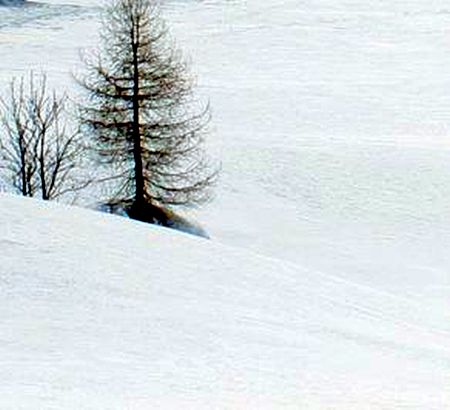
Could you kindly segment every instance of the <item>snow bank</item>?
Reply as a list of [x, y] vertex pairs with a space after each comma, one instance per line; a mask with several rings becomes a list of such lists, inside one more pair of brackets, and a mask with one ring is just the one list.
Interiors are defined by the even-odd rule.
[[412, 408], [442, 409], [449, 405], [450, 333], [448, 322], [416, 301], [381, 292], [288, 263], [266, 258], [171, 230], [134, 222], [124, 218], [0, 194], [0, 381], [0, 409], [188, 409], [231, 409], [268, 408], [323, 409]]

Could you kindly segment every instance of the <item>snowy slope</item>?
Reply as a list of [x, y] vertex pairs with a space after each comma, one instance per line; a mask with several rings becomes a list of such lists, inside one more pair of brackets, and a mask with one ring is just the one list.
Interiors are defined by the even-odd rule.
[[2, 195], [0, 199], [0, 235], [1, 253], [0, 276], [0, 408], [5, 409], [262, 409], [266, 408], [325, 409], [444, 409], [449, 407], [450, 337], [449, 321], [417, 301], [359, 286], [332, 276], [179, 233], [85, 210]]
[[[209, 242], [96, 214], [4, 197], [0, 201], [1, 278], [0, 321], [0, 408], [177, 408], [449, 409], [450, 237], [450, 103], [449, 48], [450, 7], [445, 0], [378, 1], [336, 0], [212, 0], [198, 1], [166, 0], [163, 7], [179, 44], [192, 56], [194, 72], [199, 73], [200, 92], [211, 99], [213, 111], [211, 146], [224, 160], [217, 200], [197, 214], [215, 240]], [[53, 0], [32, 2], [25, 8], [0, 9], [0, 86], [30, 69], [48, 71], [51, 84], [76, 93], [71, 73], [79, 69], [79, 50], [95, 45], [100, 1]]]
[[218, 139], [222, 153], [224, 173], [218, 199], [201, 217], [210, 228], [212, 235], [224, 241], [328, 271], [343, 272], [359, 282], [400, 292], [427, 294], [430, 299], [450, 300], [450, 180], [448, 172], [450, 153], [450, 77], [446, 68], [450, 63], [449, 31], [450, 13], [448, 2], [440, 0], [384, 1], [303, 0], [262, 1], [228, 1], [195, 2], [170, 12], [177, 37], [193, 55], [200, 82], [211, 99]]
[[[312, 269], [334, 272], [359, 283], [432, 301], [439, 299], [442, 309], [449, 309], [450, 291], [450, 181], [448, 177], [450, 102], [446, 91], [450, 89], [448, 31], [450, 24], [450, 8], [444, 0], [399, 2], [377, 1], [240, 1], [211, 0], [197, 1], [166, 0], [162, 5], [177, 41], [193, 60], [193, 71], [199, 74], [200, 92], [211, 99], [213, 110], [211, 145], [223, 161], [223, 171], [216, 201], [196, 215], [216, 240], [308, 266]], [[72, 73], [80, 70], [79, 51], [95, 45], [98, 22], [98, 5], [103, 2], [52, 0], [33, 3], [22, 9], [0, 9], [0, 85], [30, 69], [48, 71], [50, 83], [76, 94]]]

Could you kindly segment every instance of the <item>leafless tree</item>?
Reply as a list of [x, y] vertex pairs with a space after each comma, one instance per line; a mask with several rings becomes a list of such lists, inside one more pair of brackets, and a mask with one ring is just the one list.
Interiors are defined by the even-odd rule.
[[174, 206], [199, 204], [209, 199], [217, 172], [205, 155], [203, 148], [205, 130], [210, 118], [209, 105], [203, 105], [192, 97], [192, 80], [188, 73], [186, 65], [170, 39], [156, 0], [115, 0], [106, 10], [103, 27], [101, 33], [102, 49], [86, 58], [87, 73], [80, 81], [89, 94], [89, 101], [81, 110], [82, 122], [95, 140], [96, 150], [102, 163], [110, 167], [113, 176], [117, 181], [117, 189], [110, 201], [128, 206], [130, 216], [143, 220], [161, 219], [157, 214], [162, 208]]
[[68, 127], [64, 122], [64, 111], [68, 102], [67, 95], [59, 96], [54, 93], [49, 93], [47, 89], [47, 80], [44, 74], [37, 76], [31, 73], [28, 78], [13, 79], [10, 84], [10, 91], [8, 96], [0, 99], [0, 171], [2, 179], [17, 192], [25, 196], [34, 197], [40, 197], [45, 200], [56, 199], [69, 194], [73, 195], [88, 185], [92, 181], [85, 177], [82, 168], [82, 157], [85, 146], [82, 141], [82, 136], [77, 127]]

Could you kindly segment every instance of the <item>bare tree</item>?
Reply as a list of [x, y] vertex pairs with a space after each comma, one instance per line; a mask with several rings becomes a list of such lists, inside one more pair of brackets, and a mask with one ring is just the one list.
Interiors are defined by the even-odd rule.
[[161, 17], [157, 3], [153, 0], [116, 0], [107, 8], [101, 33], [102, 47], [100, 51], [86, 59], [88, 74], [80, 81], [89, 94], [89, 101], [81, 110], [82, 121], [87, 127], [87, 131], [94, 136], [97, 153], [102, 163], [110, 167], [113, 176], [117, 181], [117, 188], [110, 202], [125, 205], [131, 217], [148, 221], [161, 222], [161, 209], [169, 206], [199, 204], [209, 199], [217, 173], [208, 161], [202, 148], [206, 126], [210, 119], [209, 106], [201, 104], [192, 97], [192, 80], [187, 71], [187, 67], [168, 36], [167, 28]]
[[55, 199], [67, 194], [74, 194], [85, 187], [92, 181], [88, 178], [83, 177], [81, 166], [83, 152], [86, 148], [82, 142], [81, 134], [77, 128], [69, 128], [63, 121], [64, 111], [69, 99], [66, 95], [58, 96], [54, 93], [49, 94], [47, 90], [47, 80], [45, 75], [36, 76], [31, 73], [26, 84], [25, 78], [13, 79], [10, 84], [10, 94], [5, 98], [0, 98], [0, 167], [1, 177], [17, 192], [25, 196], [34, 197], [38, 196], [45, 200]]

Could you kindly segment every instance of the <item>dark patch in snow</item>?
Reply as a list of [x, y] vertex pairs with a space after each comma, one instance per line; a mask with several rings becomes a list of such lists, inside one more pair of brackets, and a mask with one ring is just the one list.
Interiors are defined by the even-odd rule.
[[0, 0], [0, 6], [20, 6], [24, 4], [25, 2], [25, 0]]
[[130, 206], [128, 206], [121, 204], [104, 204], [99, 207], [101, 211], [130, 218], [139, 221], [169, 228], [193, 235], [205, 238], [210, 239], [208, 233], [200, 226], [196, 223], [178, 214], [172, 210], [151, 204], [146, 203], [139, 205], [134, 204]]
[[58, 4], [60, 5], [25, 1], [5, 0], [0, 0], [0, 30], [7, 28], [18, 28], [30, 26], [42, 26], [47, 27], [47, 22], [56, 19], [60, 19], [63, 17], [78, 18], [94, 11], [97, 12], [98, 8], [95, 6], [89, 7], [65, 4]]

